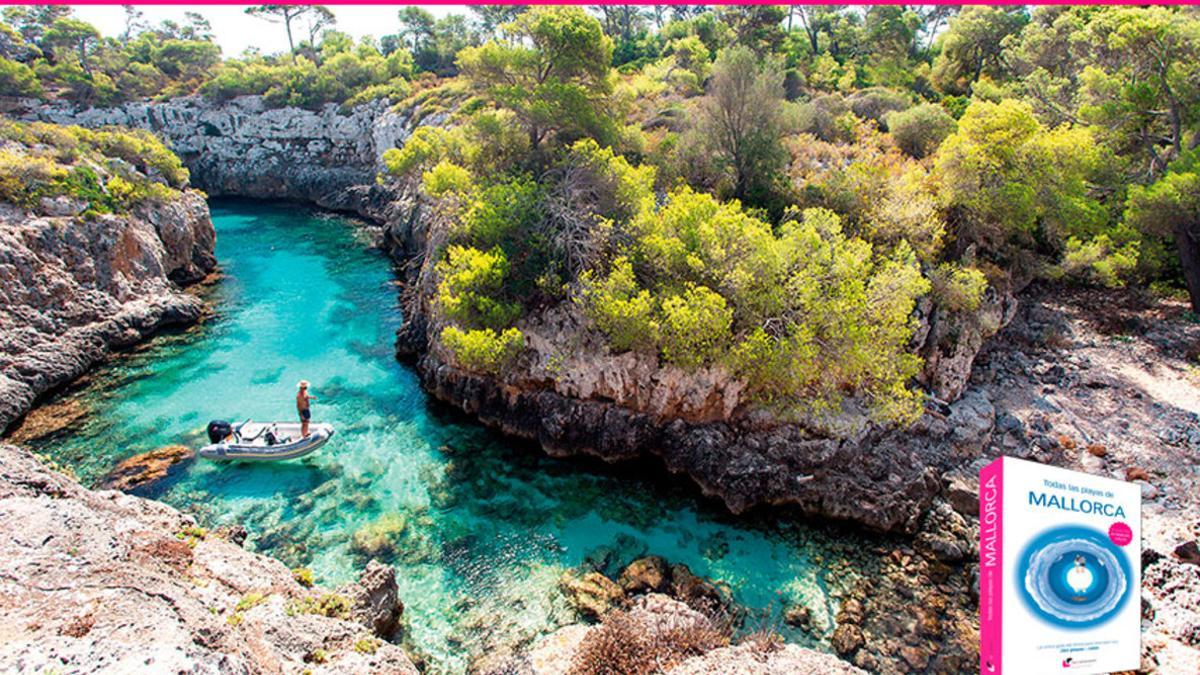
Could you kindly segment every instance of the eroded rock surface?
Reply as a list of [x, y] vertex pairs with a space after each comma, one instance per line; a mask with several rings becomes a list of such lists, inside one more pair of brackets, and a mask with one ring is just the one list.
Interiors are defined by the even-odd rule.
[[375, 178], [383, 151], [401, 144], [416, 123], [412, 111], [393, 112], [385, 101], [376, 101], [345, 110], [331, 103], [315, 110], [290, 107], [269, 108], [259, 96], [245, 96], [218, 103], [202, 96], [189, 96], [158, 102], [133, 102], [109, 108], [79, 108], [66, 104], [29, 104], [20, 116], [26, 119], [94, 127], [113, 125], [146, 129], [160, 135], [190, 170], [192, 182], [212, 195], [297, 199], [338, 211], [356, 211], [370, 216], [377, 205]]
[[[321, 603], [327, 592], [301, 587], [282, 562], [244, 550], [236, 544], [197, 528], [191, 518], [163, 504], [111, 491], [90, 491], [66, 476], [48, 470], [27, 451], [0, 444], [0, 614], [6, 618], [0, 642], [0, 662], [20, 672], [165, 672], [254, 673], [417, 673], [402, 649], [375, 637], [375, 629], [386, 630], [399, 612], [391, 570], [375, 564], [365, 572], [361, 591], [345, 590], [346, 601]], [[311, 612], [317, 606], [351, 608], [340, 618]]]
[[203, 313], [203, 301], [180, 290], [180, 285], [197, 281], [214, 269], [214, 231], [203, 195], [187, 190], [171, 200], [140, 204], [128, 215], [102, 215], [90, 218], [44, 215], [0, 203], [0, 432], [27, 411], [37, 396], [79, 376], [113, 350], [136, 343], [162, 326], [195, 322]]
[[[703, 649], [704, 653], [688, 657], [667, 666], [663, 672], [693, 675], [800, 675], [809, 674], [851, 675], [864, 672], [832, 655], [792, 645], [764, 645], [750, 642], [729, 646], [727, 637], [718, 645]], [[591, 672], [587, 667], [610, 664], [588, 662], [606, 652], [602, 649], [586, 649], [590, 640], [604, 639], [602, 624], [592, 625], [575, 624], [563, 628], [539, 640], [521, 662], [510, 664], [507, 671], [529, 675], [566, 675]], [[654, 651], [659, 638], [678, 644], [679, 639], [694, 644], [705, 644], [702, 637], [666, 637], [669, 633], [706, 625], [706, 617], [687, 605], [660, 594], [651, 593], [636, 598], [622, 620], [622, 631], [637, 637], [627, 645]]]

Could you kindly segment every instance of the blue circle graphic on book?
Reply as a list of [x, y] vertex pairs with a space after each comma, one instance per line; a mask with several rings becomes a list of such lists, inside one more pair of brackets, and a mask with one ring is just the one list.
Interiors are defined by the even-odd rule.
[[1051, 529], [1041, 534], [1029, 543], [1020, 556], [1017, 567], [1018, 583], [1023, 599], [1033, 612], [1053, 625], [1071, 628], [1088, 628], [1105, 622], [1120, 610], [1130, 594], [1131, 568], [1125, 554], [1102, 533], [1088, 528], [1072, 526]]

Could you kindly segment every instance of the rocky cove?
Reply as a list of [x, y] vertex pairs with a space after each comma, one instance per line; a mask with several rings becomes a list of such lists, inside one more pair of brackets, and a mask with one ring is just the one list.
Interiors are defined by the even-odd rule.
[[[853, 521], [876, 529], [912, 533], [942, 488], [938, 476], [961, 464], [983, 445], [987, 413], [976, 396], [960, 401], [973, 359], [986, 337], [1011, 320], [1017, 305], [1011, 296], [991, 295], [989, 309], [967, 320], [924, 306], [922, 327], [914, 339], [927, 364], [921, 378], [945, 404], [911, 430], [888, 434], [852, 415], [827, 429], [777, 423], [768, 416], [740, 416], [736, 390], [726, 375], [671, 372], [630, 354], [609, 356], [595, 346], [583, 348], [564, 364], [555, 346], [580, 342], [579, 320], [552, 314], [532, 330], [530, 365], [505, 383], [475, 376], [448, 365], [445, 354], [429, 349], [428, 297], [419, 291], [404, 294], [405, 325], [400, 329], [399, 354], [416, 360], [424, 385], [435, 396], [512, 435], [535, 440], [553, 454], [584, 452], [610, 460], [660, 454], [670, 471], [688, 474], [705, 492], [721, 499], [736, 513], [758, 504], [791, 504], [808, 513]], [[211, 195], [298, 199], [332, 210], [354, 213], [381, 225], [386, 249], [399, 261], [410, 288], [426, 287], [434, 265], [425, 254], [431, 207], [408, 184], [379, 182], [383, 151], [401, 144], [417, 125], [442, 123], [445, 113], [390, 109], [379, 102], [345, 111], [331, 104], [318, 111], [266, 108], [260, 97], [244, 97], [219, 105], [197, 96], [160, 103], [139, 103], [106, 109], [17, 104], [11, 112], [21, 118], [89, 126], [116, 125], [147, 129], [163, 135], [193, 173], [193, 182]], [[546, 370], [551, 359], [559, 363], [555, 375]]]
[[[831, 648], [865, 669], [878, 672], [958, 672], [972, 662], [973, 635], [970, 557], [974, 554], [974, 465], [999, 452], [1024, 452], [1040, 460], [1118, 472], [1134, 468], [1140, 447], [1107, 441], [1117, 448], [1096, 467], [1092, 450], [1116, 431], [1093, 429], [1086, 413], [1054, 402], [1061, 394], [1018, 396], [1042, 386], [1039, 374], [1029, 375], [1026, 351], [1001, 345], [985, 351], [985, 367], [971, 367], [988, 334], [1017, 319], [1006, 335], [1031, 333], [1026, 350], [1045, 350], [1038, 363], [1054, 363], [1059, 357], [1039, 331], [1041, 298], [1019, 311], [1012, 297], [992, 297], [991, 319], [962, 327], [951, 317], [927, 316], [918, 338], [927, 361], [923, 380], [938, 397], [912, 429], [893, 432], [850, 420], [834, 431], [734, 414], [736, 393], [704, 386], [691, 390], [677, 375], [616, 357], [583, 352], [596, 361], [556, 378], [546, 375], [551, 346], [578, 334], [570, 319], [550, 316], [531, 330], [533, 352], [516, 374], [502, 381], [458, 370], [429, 346], [428, 310], [420, 293], [405, 293], [400, 355], [415, 361], [423, 387], [434, 396], [503, 433], [535, 441], [553, 455], [588, 454], [610, 461], [657, 455], [670, 471], [684, 474], [734, 512], [776, 510], [797, 516], [828, 517], [903, 535], [899, 540], [881, 536], [879, 567], [847, 593], [850, 598], [827, 626]], [[376, 184], [380, 153], [402, 141], [421, 117], [418, 111], [394, 111], [375, 105], [344, 113], [332, 105], [319, 112], [290, 109], [267, 110], [253, 97], [217, 106], [200, 99], [128, 105], [103, 111], [20, 106], [10, 112], [23, 117], [88, 125], [117, 124], [150, 129], [164, 135], [192, 171], [193, 183], [210, 194], [305, 200], [327, 209], [357, 213], [382, 226], [382, 239], [399, 261], [408, 288], [419, 288], [430, 266], [423, 259], [429, 205], [403, 187]], [[1150, 545], [1162, 585], [1147, 591], [1154, 637], [1147, 649], [1147, 665], [1169, 671], [1195, 657], [1196, 608], [1184, 588], [1195, 588], [1195, 569], [1170, 552], [1190, 537], [1180, 512], [1196, 505], [1185, 491], [1161, 491], [1161, 522]], [[1113, 383], [1097, 389], [1064, 376], [1067, 390], [1124, 391], [1140, 383], [1118, 370]], [[65, 383], [101, 357], [48, 380], [35, 394]], [[129, 345], [162, 322], [152, 320], [144, 330], [102, 343], [113, 347]], [[1187, 429], [1196, 421], [1176, 407], [1171, 428]], [[926, 610], [899, 617], [897, 609], [915, 601]], [[14, 417], [30, 405], [30, 400], [14, 405]], [[1155, 421], [1143, 420], [1148, 435]]]

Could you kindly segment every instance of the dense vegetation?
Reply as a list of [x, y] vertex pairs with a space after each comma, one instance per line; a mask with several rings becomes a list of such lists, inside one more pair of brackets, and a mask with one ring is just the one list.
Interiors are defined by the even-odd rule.
[[176, 194], [175, 189], [187, 186], [188, 173], [175, 155], [149, 132], [116, 129], [90, 130], [75, 126], [0, 121], [0, 200], [30, 210], [42, 210], [44, 198], [68, 197], [77, 201], [83, 218], [109, 213], [125, 213], [145, 201], [169, 199]]
[[418, 7], [400, 9], [394, 32], [356, 42], [334, 29], [334, 16], [322, 7], [263, 5], [249, 11], [288, 32], [289, 52], [221, 60], [199, 15], [184, 26], [142, 27], [134, 11], [121, 38], [102, 38], [61, 8], [8, 8], [0, 40], [0, 92], [96, 103], [197, 92], [220, 99], [259, 92], [272, 104], [311, 106], [385, 98], [451, 114], [444, 127], [423, 127], [384, 157], [391, 178], [419, 188], [434, 202], [438, 315], [442, 342], [463, 368], [498, 374], [520, 357], [526, 340], [520, 326], [550, 305], [574, 306], [613, 351], [638, 350], [683, 369], [722, 368], [743, 379], [755, 401], [783, 410], [836, 408], [851, 395], [882, 419], [903, 421], [920, 412], [921, 396], [911, 384], [922, 363], [913, 353], [914, 308], [928, 295], [936, 311], [971, 322], [991, 292], [1012, 290], [1036, 278], [1189, 293], [1200, 312], [1200, 65], [1200, 14], [1190, 8], [1138, 7], [634, 7], [474, 7], [469, 16], [434, 16]]
[[[4, 9], [5, 24], [0, 24], [0, 95], [58, 98], [82, 104], [107, 105], [150, 97], [164, 98], [199, 93], [221, 100], [247, 94], [264, 94], [268, 105], [316, 107], [326, 103], [358, 103], [380, 98], [400, 99], [409, 93], [408, 81], [412, 74], [412, 57], [406, 50], [382, 49], [373, 39], [356, 42], [346, 34], [332, 30], [333, 16], [326, 8], [270, 5], [251, 8], [252, 20], [283, 22], [293, 46], [289, 54], [266, 56], [250, 52], [239, 58], [223, 60], [206, 19], [191, 11], [183, 25], [167, 21], [156, 27], [147, 26], [137, 9], [128, 5], [126, 28], [120, 37], [102, 37], [94, 27], [73, 17], [67, 6], [15, 6]], [[294, 31], [305, 37], [294, 42]]]
[[731, 7], [670, 17], [636, 8], [598, 10], [599, 19], [578, 8], [531, 9], [500, 27], [502, 37], [458, 52], [459, 77], [442, 86], [470, 86], [450, 129], [424, 128], [386, 158], [390, 172], [436, 198], [443, 242], [435, 305], [443, 322], [442, 342], [465, 368], [499, 373], [522, 353], [521, 321], [549, 305], [572, 302], [615, 351], [642, 350], [682, 369], [723, 367], [744, 380], [753, 399], [781, 410], [836, 410], [850, 393], [882, 420], [905, 421], [920, 412], [922, 396], [910, 385], [922, 362], [913, 352], [914, 307], [929, 294], [940, 312], [972, 317], [992, 287], [1011, 290], [1039, 276], [1079, 283], [1176, 287], [1196, 246], [1195, 104], [1200, 23], [1190, 10], [1149, 9], [894, 8]]

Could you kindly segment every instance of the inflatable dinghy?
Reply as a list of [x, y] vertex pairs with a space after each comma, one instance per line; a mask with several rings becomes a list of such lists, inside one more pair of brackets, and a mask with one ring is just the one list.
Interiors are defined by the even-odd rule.
[[302, 457], [314, 451], [326, 443], [334, 433], [332, 425], [325, 423], [309, 423], [309, 437], [302, 437], [300, 422], [254, 422], [249, 419], [237, 425], [218, 420], [209, 423], [207, 430], [211, 444], [203, 447], [197, 453], [208, 460], [224, 461], [236, 460], [247, 461], [280, 461]]

